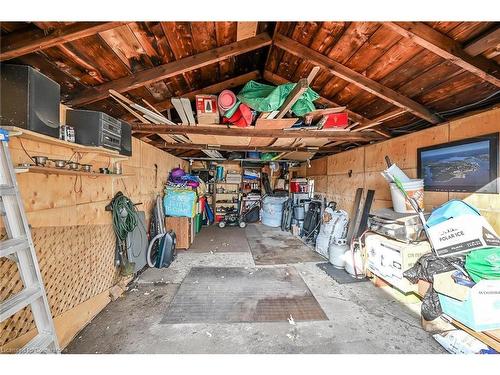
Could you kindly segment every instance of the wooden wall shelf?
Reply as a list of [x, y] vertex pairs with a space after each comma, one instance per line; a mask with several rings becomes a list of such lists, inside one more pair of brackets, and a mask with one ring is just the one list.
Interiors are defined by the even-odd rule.
[[2, 126], [2, 128], [8, 130], [12, 135], [23, 139], [69, 148], [74, 152], [85, 154], [79, 163], [88, 164], [98, 156], [106, 156], [114, 160], [114, 161], [125, 160], [129, 158], [128, 156], [120, 155], [118, 151], [107, 149], [103, 147], [86, 146], [62, 140], [22, 128], [11, 126]]
[[59, 168], [48, 167], [34, 166], [29, 167], [16, 167], [16, 173], [36, 173], [50, 175], [48, 174], [63, 175], [72, 175], [90, 177], [95, 177], [93, 178], [102, 177], [110, 177], [121, 178], [134, 176], [134, 174], [106, 174], [91, 172], [87, 172], [79, 170], [74, 170]]

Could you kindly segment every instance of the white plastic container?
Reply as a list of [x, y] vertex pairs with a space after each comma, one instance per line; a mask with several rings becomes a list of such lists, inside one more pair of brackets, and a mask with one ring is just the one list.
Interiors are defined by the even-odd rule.
[[349, 249], [348, 245], [331, 245], [329, 249], [329, 262], [335, 267], [339, 269], [344, 269], [345, 265], [345, 260], [344, 255]]
[[[403, 194], [394, 183], [390, 183], [390, 188], [394, 211], [398, 213], [413, 213], [415, 212], [409, 202], [407, 202]], [[414, 198], [419, 204], [420, 208], [424, 209], [424, 184], [423, 179], [414, 179], [409, 182], [402, 182], [402, 185], [409, 196]]]

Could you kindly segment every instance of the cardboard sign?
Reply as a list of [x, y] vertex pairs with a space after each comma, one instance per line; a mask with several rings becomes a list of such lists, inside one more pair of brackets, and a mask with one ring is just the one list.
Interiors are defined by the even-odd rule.
[[500, 239], [491, 226], [484, 217], [472, 215], [465, 215], [450, 219], [439, 224], [433, 226], [427, 230], [428, 236], [439, 256], [451, 256], [470, 252], [472, 250], [490, 247], [500, 246]]

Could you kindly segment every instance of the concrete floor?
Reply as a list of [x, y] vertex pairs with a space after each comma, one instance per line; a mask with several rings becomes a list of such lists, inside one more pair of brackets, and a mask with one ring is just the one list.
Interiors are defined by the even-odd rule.
[[[109, 304], [73, 341], [64, 351], [69, 353], [382, 353], [416, 354], [421, 353], [445, 353], [441, 347], [420, 325], [417, 305], [404, 305], [369, 282], [339, 285], [316, 266], [315, 262], [297, 263], [289, 265], [296, 268], [328, 317], [327, 321], [284, 322], [238, 323], [160, 324], [180, 284], [193, 266], [242, 267], [255, 268], [254, 260], [247, 246], [242, 246], [241, 238], [235, 245], [220, 239], [233, 237], [238, 234], [244, 239], [246, 231], [238, 228], [225, 228], [218, 231], [203, 229], [197, 239], [197, 252], [180, 252], [175, 262], [167, 269], [148, 269], [133, 283], [123, 297]], [[226, 229], [237, 232], [228, 237]], [[266, 267], [283, 267], [283, 265], [263, 266]]]

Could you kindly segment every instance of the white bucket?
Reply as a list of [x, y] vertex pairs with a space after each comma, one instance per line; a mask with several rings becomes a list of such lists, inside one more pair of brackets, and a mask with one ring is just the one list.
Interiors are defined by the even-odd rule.
[[[409, 182], [402, 182], [403, 187], [409, 196], [415, 199], [422, 210], [424, 209], [424, 184], [423, 179], [414, 179]], [[413, 213], [415, 212], [409, 202], [407, 202], [403, 194], [394, 183], [390, 183], [390, 188], [394, 211], [400, 213]]]

